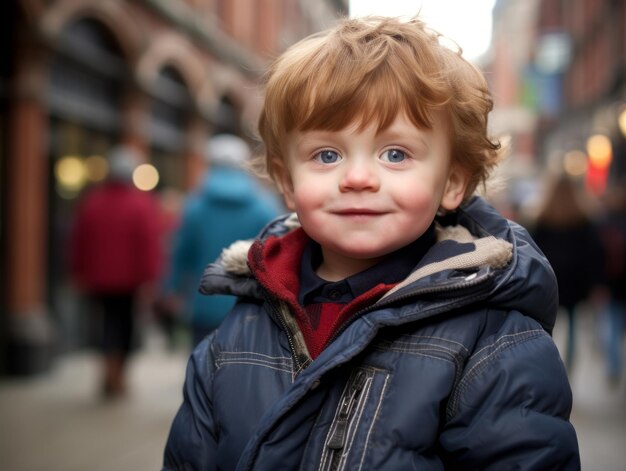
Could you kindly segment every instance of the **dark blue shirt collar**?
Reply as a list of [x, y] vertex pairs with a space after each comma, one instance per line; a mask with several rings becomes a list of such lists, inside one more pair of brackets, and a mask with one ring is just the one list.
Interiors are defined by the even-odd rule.
[[300, 272], [300, 278], [299, 303], [304, 306], [314, 303], [330, 302], [335, 303], [348, 303], [357, 297], [367, 292], [380, 283], [389, 284], [395, 284], [406, 278], [417, 265], [425, 254], [435, 242], [434, 222], [421, 237], [404, 247], [392, 253], [379, 263], [346, 279], [336, 282], [329, 282], [319, 277], [315, 272], [322, 262], [322, 254], [320, 245], [311, 240], [304, 248]]

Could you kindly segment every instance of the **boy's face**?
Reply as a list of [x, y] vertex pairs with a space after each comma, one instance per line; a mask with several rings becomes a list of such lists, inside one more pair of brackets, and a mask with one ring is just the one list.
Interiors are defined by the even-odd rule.
[[303, 228], [311, 238], [321, 245], [324, 260], [317, 274], [326, 280], [342, 279], [375, 264], [386, 255], [410, 243], [420, 237], [430, 225], [440, 207], [449, 210], [455, 209], [462, 200], [466, 184], [465, 174], [451, 164], [448, 135], [443, 117], [436, 114], [432, 129], [419, 129], [402, 114], [389, 127], [377, 134], [375, 125], [371, 125], [360, 132], [352, 125], [340, 131], [297, 131], [290, 134], [286, 149], [286, 161], [278, 163], [277, 179], [289, 208], [296, 211]]

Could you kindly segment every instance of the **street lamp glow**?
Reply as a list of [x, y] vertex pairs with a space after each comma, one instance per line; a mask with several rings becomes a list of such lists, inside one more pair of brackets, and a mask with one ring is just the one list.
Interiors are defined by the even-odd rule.
[[601, 134], [597, 134], [589, 137], [587, 141], [587, 151], [590, 161], [594, 167], [604, 169], [609, 167], [612, 159], [612, 147], [610, 139], [606, 136]]
[[564, 171], [571, 176], [576, 177], [584, 175], [586, 173], [588, 166], [587, 157], [583, 151], [577, 150], [573, 150], [566, 153], [564, 157], [563, 162]]
[[133, 173], [133, 182], [137, 188], [143, 191], [149, 191], [155, 188], [159, 181], [159, 174], [156, 168], [152, 165], [147, 163], [138, 166]]
[[86, 176], [85, 166], [82, 160], [76, 156], [65, 156], [58, 160], [55, 166], [55, 174], [58, 182], [63, 188], [75, 191], [80, 190], [84, 184]]

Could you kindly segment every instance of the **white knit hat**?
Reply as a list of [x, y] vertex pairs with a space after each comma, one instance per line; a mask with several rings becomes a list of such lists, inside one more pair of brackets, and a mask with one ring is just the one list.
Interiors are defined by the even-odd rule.
[[139, 157], [137, 153], [133, 148], [126, 146], [119, 146], [114, 148], [108, 153], [109, 177], [111, 180], [122, 181], [131, 181], [133, 173], [139, 162]]
[[242, 139], [234, 135], [228, 134], [218, 134], [208, 140], [205, 151], [205, 158], [210, 164], [217, 165], [235, 167], [240, 167], [250, 158], [251, 152], [247, 143]]

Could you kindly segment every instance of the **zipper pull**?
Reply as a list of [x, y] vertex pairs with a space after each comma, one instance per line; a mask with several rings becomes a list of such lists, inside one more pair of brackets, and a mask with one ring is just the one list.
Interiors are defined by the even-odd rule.
[[366, 377], [366, 373], [361, 369], [354, 378], [348, 392], [344, 396], [342, 399], [334, 431], [327, 443], [327, 445], [330, 449], [337, 450], [343, 449], [345, 443], [347, 430], [351, 413], [354, 406], [365, 383]]

